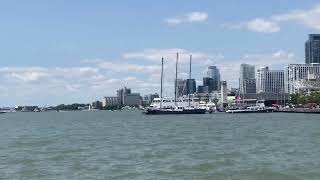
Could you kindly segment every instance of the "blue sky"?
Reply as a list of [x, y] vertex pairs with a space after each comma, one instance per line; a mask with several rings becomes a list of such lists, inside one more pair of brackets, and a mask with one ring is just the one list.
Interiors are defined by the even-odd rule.
[[[193, 75], [199, 82], [204, 75], [206, 66], [213, 64], [220, 68], [223, 79], [228, 80], [230, 86], [236, 87], [238, 68], [241, 63], [252, 63], [258, 66], [267, 65], [277, 68], [283, 68], [287, 63], [304, 63], [304, 43], [309, 33], [318, 33], [320, 29], [320, 2], [308, 0], [232, 1], [195, 0], [185, 1], [181, 0], [171, 1], [167, 0], [155, 1], [140, 0], [134, 1], [124, 0], [110, 1], [96, 0], [90, 1], [82, 0], [56, 1], [42, 0], [31, 0], [27, 1], [17, 0], [2, 0], [0, 6], [0, 83], [0, 105], [26, 105], [30, 104], [53, 105], [61, 103], [88, 102], [115, 94], [115, 90], [125, 85], [142, 94], [150, 92], [158, 92], [159, 60], [163, 55], [166, 59], [167, 82], [168, 90], [172, 83], [172, 66], [174, 54], [178, 50], [181, 54], [182, 61], [180, 67], [181, 77], [185, 76], [187, 58], [189, 54], [195, 54]], [[172, 91], [167, 90], [168, 96]]]

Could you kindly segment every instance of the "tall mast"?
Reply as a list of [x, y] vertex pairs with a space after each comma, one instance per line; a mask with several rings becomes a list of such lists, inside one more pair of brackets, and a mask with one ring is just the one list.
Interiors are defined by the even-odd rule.
[[162, 109], [163, 94], [163, 64], [164, 58], [162, 58], [161, 73], [161, 84], [160, 99], [160, 109]]
[[186, 82], [188, 82], [187, 86], [187, 90], [189, 99], [189, 108], [190, 106], [190, 99], [191, 101], [190, 94], [190, 90], [191, 86], [190, 88], [191, 76], [191, 69], [192, 59], [192, 55], [190, 55], [190, 59], [189, 70], [189, 81]]
[[178, 79], [177, 81], [178, 71], [178, 63], [179, 53], [177, 53], [176, 62], [176, 67], [175, 82], [175, 106], [177, 106], [177, 85]]

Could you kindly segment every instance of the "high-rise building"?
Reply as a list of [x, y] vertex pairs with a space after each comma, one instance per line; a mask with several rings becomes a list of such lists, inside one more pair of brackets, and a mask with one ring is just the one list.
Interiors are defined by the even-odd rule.
[[256, 87], [255, 70], [255, 66], [247, 64], [241, 64], [240, 69], [240, 78], [239, 82], [240, 88], [240, 93], [256, 93]]
[[197, 89], [197, 93], [204, 93], [204, 86], [198, 86]]
[[214, 90], [214, 80], [212, 78], [208, 77], [204, 77], [203, 80], [203, 93], [212, 93]]
[[[320, 81], [320, 64], [291, 64], [286, 68], [285, 75], [285, 87], [286, 93], [287, 93], [291, 94], [299, 92], [299, 89], [304, 88], [303, 86], [303, 82], [301, 81], [306, 80], [315, 79], [316, 81]], [[309, 83], [308, 88], [320, 88], [315, 86], [317, 86], [317, 84], [310, 84]], [[311, 87], [314, 86], [316, 87]]]
[[243, 90], [239, 92], [242, 94], [255, 94], [257, 91], [256, 86], [257, 88], [257, 84], [256, 79], [244, 79], [242, 82], [243, 89], [241, 89]]
[[310, 34], [308, 39], [305, 44], [305, 48], [306, 64], [319, 63], [320, 63], [320, 34]]
[[196, 92], [196, 83], [195, 79], [187, 79], [186, 84], [187, 95], [188, 94], [195, 94]]
[[131, 93], [131, 89], [129, 89], [125, 87], [124, 89], [121, 89], [117, 91], [117, 97], [119, 106], [136, 106], [140, 105], [140, 94], [138, 93]]
[[177, 79], [177, 85], [175, 86], [177, 89], [177, 97], [181, 97], [185, 95], [187, 95], [187, 89], [186, 85], [187, 81], [186, 79]]
[[219, 69], [215, 66], [209, 66], [208, 68], [207, 77], [212, 78], [213, 80], [213, 91], [220, 91], [220, 74]]
[[269, 70], [269, 68], [268, 67], [264, 67], [257, 70], [257, 93], [271, 93], [276, 94], [283, 93], [285, 92], [284, 79], [284, 71], [282, 70]]
[[221, 104], [225, 106], [226, 104], [227, 106], [228, 100], [227, 98], [228, 96], [227, 81], [222, 81], [221, 84]]

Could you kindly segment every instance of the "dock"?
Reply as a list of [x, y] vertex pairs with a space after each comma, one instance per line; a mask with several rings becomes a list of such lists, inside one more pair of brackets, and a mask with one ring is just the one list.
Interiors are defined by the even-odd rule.
[[309, 108], [292, 108], [288, 109], [280, 109], [275, 112], [290, 113], [309, 113], [316, 114], [320, 114], [320, 108], [311, 109]]

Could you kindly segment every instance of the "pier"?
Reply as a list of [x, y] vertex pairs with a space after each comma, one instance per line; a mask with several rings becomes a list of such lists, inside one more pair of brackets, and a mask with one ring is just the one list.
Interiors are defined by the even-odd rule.
[[274, 112], [290, 113], [307, 113], [320, 114], [320, 108], [311, 109], [309, 108], [292, 108], [288, 109], [280, 109], [277, 111]]

